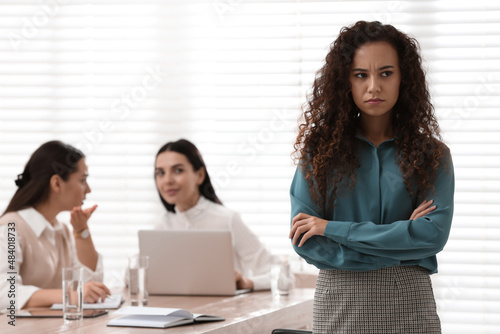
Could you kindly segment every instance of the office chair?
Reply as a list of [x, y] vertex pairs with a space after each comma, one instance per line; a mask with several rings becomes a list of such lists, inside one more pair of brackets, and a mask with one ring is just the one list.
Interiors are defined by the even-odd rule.
[[274, 329], [272, 332], [272, 334], [312, 334], [312, 331], [307, 330], [291, 329]]

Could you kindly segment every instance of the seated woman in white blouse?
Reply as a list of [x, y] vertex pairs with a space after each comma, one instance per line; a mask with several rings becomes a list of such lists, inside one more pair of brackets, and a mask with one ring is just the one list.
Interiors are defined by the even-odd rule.
[[224, 207], [215, 193], [201, 155], [195, 145], [183, 138], [175, 142], [170, 142], [161, 147], [157, 155], [155, 165], [155, 179], [160, 198], [167, 211], [162, 222], [157, 225], [155, 229], [166, 230], [196, 230], [223, 229], [230, 230], [232, 235], [235, 266], [235, 278], [237, 289], [265, 290], [270, 288], [270, 279], [269, 275], [270, 265], [277, 260], [262, 244], [257, 237], [243, 222], [239, 214]]
[[[58, 141], [51, 141], [40, 146], [32, 155], [16, 182], [18, 188], [0, 219], [0, 244], [5, 249], [9, 243], [13, 241], [15, 270], [11, 269], [6, 257], [0, 263], [0, 312], [5, 312], [15, 298], [16, 308], [43, 307], [62, 302], [62, 267], [84, 267], [86, 281], [83, 293], [85, 303], [94, 303], [111, 293], [102, 282], [102, 259], [95, 249], [88, 229], [87, 222], [97, 206], [86, 209], [80, 208], [90, 190], [87, 182], [88, 170], [83, 153], [75, 148]], [[56, 217], [61, 211], [71, 211], [71, 222], [75, 239], [74, 242], [67, 226], [59, 222]], [[16, 281], [15, 296], [8, 297], [11, 286], [5, 275], [12, 271], [17, 272]], [[15, 241], [11, 237], [15, 231]]]

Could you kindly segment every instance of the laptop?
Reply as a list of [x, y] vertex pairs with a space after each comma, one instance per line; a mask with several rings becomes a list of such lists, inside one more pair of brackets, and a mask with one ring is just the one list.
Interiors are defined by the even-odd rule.
[[230, 231], [226, 230], [170, 231], [148, 230], [140, 230], [138, 233], [140, 254], [149, 256], [148, 283], [148, 293], [154, 295], [233, 295], [250, 291], [246, 290], [241, 291], [236, 289], [234, 274], [233, 251]]

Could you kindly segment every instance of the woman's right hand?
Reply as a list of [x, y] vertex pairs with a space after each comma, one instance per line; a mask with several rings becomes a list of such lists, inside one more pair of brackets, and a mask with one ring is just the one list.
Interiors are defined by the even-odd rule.
[[79, 232], [83, 230], [88, 228], [87, 222], [97, 207], [97, 205], [95, 205], [91, 207], [86, 209], [82, 209], [81, 206], [77, 207], [75, 207], [71, 210], [70, 217], [70, 222], [75, 232]]
[[103, 283], [91, 281], [86, 283], [85, 283], [83, 291], [83, 299], [85, 303], [95, 303], [99, 301], [104, 301], [105, 297], [111, 295], [110, 291]]
[[244, 277], [243, 276], [238, 270], [234, 270], [235, 276], [236, 288], [239, 289], [248, 289], [253, 290], [254, 285], [252, 280]]
[[433, 200], [429, 200], [429, 201], [424, 200], [413, 212], [409, 219], [412, 220], [422, 217], [436, 209], [436, 205], [430, 206], [433, 204]]
[[293, 241], [293, 245], [296, 245], [299, 238], [302, 234], [302, 238], [298, 246], [300, 247], [310, 238], [315, 235], [325, 236], [324, 234], [328, 221], [324, 219], [307, 214], [303, 213], [298, 213], [292, 220], [292, 226], [290, 231], [289, 236]]

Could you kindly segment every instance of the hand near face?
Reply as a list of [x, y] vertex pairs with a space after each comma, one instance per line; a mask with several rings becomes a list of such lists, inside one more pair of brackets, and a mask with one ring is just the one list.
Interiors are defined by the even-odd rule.
[[71, 217], [70, 221], [73, 227], [74, 231], [80, 231], [86, 228], [87, 228], [87, 223], [92, 214], [96, 209], [98, 205], [95, 205], [91, 207], [86, 209], [82, 209], [81, 207], [74, 207], [71, 212]]
[[303, 235], [301, 240], [298, 246], [300, 247], [311, 237], [315, 235], [323, 236], [328, 222], [329, 221], [316, 217], [304, 213], [300, 213], [294, 217], [292, 221], [292, 227], [289, 236], [289, 238], [293, 239], [293, 245], [296, 245], [298, 240], [301, 235]]

